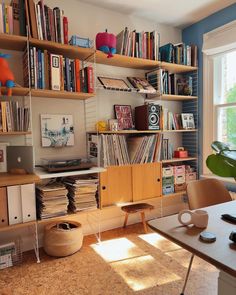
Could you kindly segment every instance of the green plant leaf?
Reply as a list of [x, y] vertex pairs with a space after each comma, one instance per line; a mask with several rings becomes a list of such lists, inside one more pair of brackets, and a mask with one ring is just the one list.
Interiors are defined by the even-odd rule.
[[212, 149], [216, 151], [217, 153], [221, 153], [221, 152], [226, 150], [230, 150], [229, 146], [226, 144], [222, 142], [216, 141], [214, 141], [211, 145]]
[[231, 177], [235, 178], [236, 176], [236, 160], [227, 157], [221, 154], [213, 154], [209, 156], [208, 157], [206, 161], [207, 166], [211, 171], [213, 173], [219, 176], [226, 177]]
[[236, 161], [236, 151], [234, 150], [232, 150], [234, 151], [230, 150], [225, 151], [227, 150], [224, 151], [220, 154], [226, 157], [230, 160]]

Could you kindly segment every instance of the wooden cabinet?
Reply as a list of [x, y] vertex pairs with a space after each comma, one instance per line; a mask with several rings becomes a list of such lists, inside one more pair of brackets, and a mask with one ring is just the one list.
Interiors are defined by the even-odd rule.
[[141, 200], [153, 198], [161, 196], [161, 164], [159, 163], [149, 163], [147, 164], [140, 164], [132, 165], [132, 185], [133, 201], [136, 202]]
[[125, 166], [115, 166], [107, 167], [107, 171], [100, 174], [100, 187], [101, 205], [102, 207], [107, 206], [121, 202], [128, 202], [132, 201], [132, 167], [129, 165]]
[[122, 166], [117, 166], [107, 167], [107, 171], [100, 174], [100, 187], [101, 205], [102, 207], [124, 202], [134, 202], [157, 197], [161, 196], [161, 163], [149, 163], [147, 164], [141, 164]]

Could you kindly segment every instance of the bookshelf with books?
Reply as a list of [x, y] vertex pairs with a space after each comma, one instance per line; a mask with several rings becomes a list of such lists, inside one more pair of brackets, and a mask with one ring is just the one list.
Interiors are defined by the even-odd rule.
[[[191, 62], [191, 58], [187, 60], [178, 60], [179, 64], [168, 62], [161, 60], [151, 60], [137, 57], [136, 55], [129, 56], [116, 54], [113, 59], [106, 59], [105, 55], [97, 51], [96, 54], [96, 62], [107, 65], [127, 68], [140, 69], [146, 71], [146, 78], [151, 85], [155, 88], [156, 93], [146, 93], [147, 97], [146, 102], [157, 104], [161, 106], [163, 112], [168, 106], [166, 118], [162, 114], [162, 119], [163, 125], [160, 130], [139, 130], [135, 129], [129, 130], [110, 130], [97, 132], [97, 137], [101, 133], [100, 146], [100, 158], [105, 159], [105, 164], [107, 171], [101, 174], [101, 192], [102, 204], [105, 206], [111, 205], [117, 202], [135, 201], [133, 194], [133, 188], [131, 191], [122, 184], [122, 176], [129, 180], [132, 179], [132, 183], [136, 183], [134, 176], [134, 167], [148, 167], [146, 171], [145, 175], [149, 175], [148, 170], [159, 163], [160, 167], [156, 168], [155, 181], [151, 182], [154, 188], [157, 183], [156, 179], [159, 179], [159, 188], [152, 194], [145, 193], [137, 200], [166, 196], [163, 192], [161, 170], [164, 167], [171, 165], [190, 164], [197, 173], [197, 138], [198, 134], [197, 111], [198, 97], [197, 93], [198, 83], [198, 71], [196, 59]], [[140, 161], [134, 162], [127, 156], [128, 148], [127, 144], [129, 140], [137, 135], [140, 137], [153, 134], [162, 137], [161, 141], [166, 143], [167, 149], [164, 155], [162, 150], [158, 158], [152, 158], [152, 154], [148, 156], [148, 150], [151, 145], [147, 141], [145, 146], [146, 156], [139, 156]], [[189, 152], [188, 156], [184, 158], [173, 158], [173, 151], [180, 146], [184, 146]], [[178, 196], [186, 194], [185, 189], [169, 192], [168, 196]], [[187, 124], [181, 114], [190, 114], [194, 121], [186, 127]], [[147, 76], [149, 72], [154, 72], [154, 81]], [[115, 136], [124, 138], [118, 140], [119, 144], [115, 144]], [[125, 139], [127, 147], [121, 146]], [[194, 54], [196, 57], [196, 47], [193, 46]], [[190, 48], [182, 45], [178, 47], [186, 47], [190, 53]], [[166, 75], [165, 80], [162, 78], [163, 72]], [[113, 191], [111, 187], [116, 187], [117, 191]], [[145, 181], [149, 181], [143, 174]], [[119, 197], [124, 195], [124, 200]], [[171, 104], [175, 105], [174, 109]], [[112, 197], [109, 198], [109, 193]], [[178, 56], [180, 56], [179, 50]], [[118, 180], [119, 176], [121, 180]]]

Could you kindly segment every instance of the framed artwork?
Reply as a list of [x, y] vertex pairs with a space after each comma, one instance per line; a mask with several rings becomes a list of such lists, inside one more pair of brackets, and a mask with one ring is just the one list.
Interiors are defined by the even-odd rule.
[[74, 144], [74, 136], [73, 117], [72, 115], [68, 115], [46, 114], [41, 114], [41, 132], [42, 146], [45, 147], [58, 147], [73, 146]]
[[182, 121], [182, 125], [183, 129], [195, 129], [194, 117], [192, 113], [182, 113], [181, 116]]
[[8, 143], [0, 142], [0, 172], [7, 172], [7, 155], [6, 157], [7, 153], [7, 146], [10, 144]]
[[133, 129], [134, 126], [132, 118], [132, 109], [130, 105], [114, 105], [115, 116], [118, 121], [118, 129], [121, 130], [129, 129]]
[[143, 93], [148, 93], [152, 94], [157, 92], [156, 91], [154, 87], [144, 78], [134, 77], [127, 77], [128, 80], [134, 88], [136, 88], [138, 92]]
[[105, 89], [116, 90], [127, 91], [131, 91], [131, 89], [127, 83], [122, 79], [105, 77], [98, 77], [98, 79], [102, 85]]

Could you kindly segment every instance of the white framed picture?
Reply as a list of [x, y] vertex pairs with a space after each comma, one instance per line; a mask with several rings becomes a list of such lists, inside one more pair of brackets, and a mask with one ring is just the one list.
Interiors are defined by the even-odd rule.
[[59, 147], [74, 146], [74, 134], [73, 117], [72, 115], [56, 114], [41, 114], [41, 133], [42, 147]]
[[7, 157], [6, 159], [7, 155], [6, 157], [7, 153], [6, 152], [7, 146], [10, 144], [5, 142], [0, 142], [0, 172], [7, 172]]
[[195, 129], [195, 126], [194, 117], [192, 113], [182, 113], [181, 116], [182, 121], [182, 125], [183, 129]]

